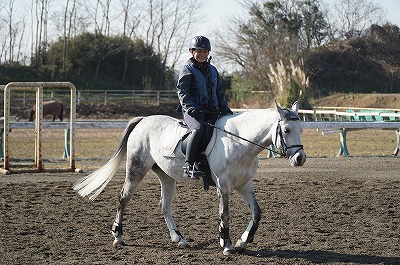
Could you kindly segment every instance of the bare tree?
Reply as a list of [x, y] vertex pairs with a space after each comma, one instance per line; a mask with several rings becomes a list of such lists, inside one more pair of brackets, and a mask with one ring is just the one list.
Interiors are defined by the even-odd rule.
[[172, 68], [174, 67], [182, 53], [182, 48], [186, 45], [191, 32], [193, 29], [195, 22], [197, 22], [199, 18], [196, 11], [200, 6], [201, 2], [194, 0], [173, 0], [169, 1], [163, 0], [149, 0], [144, 11], [144, 18], [141, 25], [140, 25], [144, 32], [146, 44], [154, 48], [161, 57], [165, 66], [168, 62]]
[[[49, 17], [48, 17], [50, 5], [50, 0], [32, 0], [32, 6], [34, 6], [35, 13], [32, 19], [36, 19], [32, 24], [32, 42], [35, 48], [34, 47], [35, 57], [34, 55], [36, 67], [38, 66], [43, 62], [44, 58], [44, 54], [48, 45], [48, 33], [47, 35], [48, 21]], [[36, 29], [33, 27], [36, 26]]]
[[8, 46], [9, 50], [9, 63], [11, 63], [13, 62], [14, 44], [15, 40], [14, 36], [16, 35], [16, 30], [17, 29], [13, 28], [13, 20], [14, 4], [14, 0], [10, 0], [9, 3], [8, 10], [7, 8], [8, 18], [8, 38], [9, 42]]
[[[6, 60], [6, 56], [7, 50], [6, 52], [7, 46], [7, 35], [6, 31], [2, 31], [4, 30], [0, 31], [0, 65], [4, 59], [5, 60]], [[5, 1], [0, 1], [0, 27], [2, 29], [6, 27], [6, 21], [7, 21], [4, 17], [3, 19], [3, 15], [1, 12], [2, 11], [6, 10], [6, 6]]]
[[[30, 21], [25, 25], [24, 20], [19, 19], [15, 14], [14, 3], [21, 4], [15, 0], [0, 0], [0, 21], [2, 29], [0, 43], [1, 61], [6, 57], [8, 62], [14, 54], [18, 53], [18, 60], [20, 56], [21, 50], [24, 45], [29, 45], [31, 62], [38, 66], [43, 62], [46, 49], [49, 43], [56, 37], [61, 37], [64, 42], [62, 67], [65, 71], [68, 54], [68, 43], [71, 38], [83, 31], [92, 31], [106, 35], [123, 35], [125, 46], [130, 40], [143, 39], [147, 47], [153, 48], [154, 53], [162, 59], [163, 64], [174, 68], [189, 40], [191, 33], [195, 28], [195, 23], [198, 19], [199, 12], [196, 12], [202, 3], [195, 0], [119, 0], [120, 5], [115, 4], [119, 1], [107, 0], [90, 0], [86, 1], [70, 0], [59, 1], [47, 0], [24, 0], [30, 5], [21, 7], [29, 13], [27, 17]], [[14, 24], [9, 24], [11, 17]], [[52, 32], [60, 32], [56, 34], [51, 36]], [[3, 29], [7, 29], [7, 34], [5, 34]], [[23, 36], [29, 41], [22, 40]], [[79, 12], [83, 8], [84, 12]]]
[[104, 4], [103, 10], [104, 10], [105, 25], [105, 32], [106, 36], [109, 36], [110, 32], [110, 23], [111, 25], [110, 18], [110, 8], [111, 0], [106, 0]]
[[299, 1], [290, 0], [272, 1], [273, 0], [260, 3], [255, 3], [251, 1], [245, 1], [244, 8], [248, 10], [250, 16], [246, 21], [240, 18], [232, 19], [228, 26], [218, 33], [218, 37], [216, 41], [219, 57], [233, 64], [236, 69], [241, 71], [241, 77], [248, 81], [247, 84], [250, 90], [268, 90], [269, 84], [268, 80], [269, 66], [285, 58], [289, 58], [299, 51], [301, 44], [301, 25], [302, 21], [299, 5]]
[[[18, 32], [18, 22], [15, 22], [14, 19], [15, 14], [14, 11], [14, 4], [15, 0], [9, 0], [8, 5], [6, 5], [5, 10], [6, 13], [5, 24], [7, 24], [7, 29], [8, 29], [6, 38], [8, 43], [7, 42], [8, 56], [8, 61], [6, 57], [5, 59], [10, 64], [14, 62], [14, 52], [16, 39]], [[6, 52], [5, 55], [7, 54]]]
[[139, 24], [139, 17], [137, 16], [132, 15], [133, 1], [131, 0], [120, 0], [123, 8], [123, 37], [122, 35], [123, 48], [125, 49], [124, 60], [124, 64], [121, 82], [121, 85], [125, 83], [126, 74], [129, 64], [129, 60], [128, 56], [129, 52], [129, 44], [136, 29]]
[[[16, 62], [25, 62], [26, 60], [26, 56], [24, 56], [22, 52], [22, 48], [24, 40], [26, 27], [25, 19], [22, 19], [21, 23], [22, 25], [22, 31], [21, 29], [20, 34], [17, 48], [18, 48], [16, 55], [16, 59], [15, 57]], [[24, 59], [21, 59], [22, 58]]]
[[68, 31], [67, 30], [67, 19], [69, 4], [69, 0], [66, 1], [66, 2], [64, 14], [63, 25], [63, 50], [62, 69], [63, 73], [66, 69], [66, 63], [68, 56], [69, 33], [67, 36], [67, 32], [71, 32], [69, 31], [70, 27], [68, 27]]
[[63, 51], [62, 68], [62, 72], [66, 71], [68, 58], [69, 54], [69, 43], [72, 36], [75, 31], [74, 22], [74, 18], [76, 14], [77, 2], [77, 0], [67, 0], [66, 3], [64, 11], [63, 24]]
[[94, 19], [95, 33], [100, 33], [109, 37], [111, 25], [110, 10], [111, 0], [96, 0], [96, 4], [92, 8], [90, 5], [91, 1], [88, 1], [86, 6], [87, 12], [92, 17], [93, 21]]
[[337, 21], [336, 27], [339, 33], [339, 38], [347, 38], [357, 37], [361, 35], [363, 31], [370, 27], [373, 24], [380, 24], [385, 15], [382, 7], [377, 3], [367, 0], [341, 0], [333, 5], [333, 9], [335, 17]]

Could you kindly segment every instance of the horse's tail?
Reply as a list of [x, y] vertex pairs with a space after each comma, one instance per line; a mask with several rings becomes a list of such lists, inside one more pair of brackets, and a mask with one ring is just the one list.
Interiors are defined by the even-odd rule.
[[105, 165], [91, 173], [91, 174], [79, 180], [73, 185], [73, 189], [78, 192], [79, 196], [85, 197], [90, 195], [89, 200], [92, 201], [99, 195], [116, 173], [121, 163], [126, 156], [127, 148], [127, 144], [128, 138], [130, 134], [135, 127], [144, 117], [136, 117], [131, 120], [125, 130], [117, 148], [109, 161]]

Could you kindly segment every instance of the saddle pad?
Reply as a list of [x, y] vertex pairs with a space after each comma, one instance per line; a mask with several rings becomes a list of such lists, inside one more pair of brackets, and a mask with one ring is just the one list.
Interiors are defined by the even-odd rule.
[[167, 157], [184, 157], [183, 152], [182, 154], [181, 150], [176, 150], [179, 143], [180, 142], [183, 135], [188, 132], [188, 129], [181, 126], [177, 123], [173, 123], [173, 124], [168, 125], [161, 135], [159, 143], [159, 151], [162, 156]]

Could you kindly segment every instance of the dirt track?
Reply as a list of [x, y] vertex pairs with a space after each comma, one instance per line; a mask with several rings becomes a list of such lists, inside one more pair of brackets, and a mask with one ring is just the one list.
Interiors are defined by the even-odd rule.
[[[158, 203], [160, 193], [158, 180], [151, 173], [142, 183], [127, 210], [124, 223], [124, 235], [127, 246], [116, 249], [112, 247], [111, 225], [114, 219], [116, 200], [123, 181], [123, 170], [117, 175], [95, 202], [91, 203], [75, 194], [70, 186], [83, 175], [70, 173], [20, 174], [0, 177], [1, 203], [0, 219], [3, 228], [0, 237], [0, 259], [2, 264], [242, 264], [400, 264], [400, 157], [379, 157], [327, 158], [310, 158], [303, 168], [291, 168], [285, 160], [280, 158], [261, 160], [255, 183], [258, 199], [263, 211], [263, 217], [254, 242], [244, 254], [225, 257], [218, 245], [218, 209], [215, 189], [205, 192], [199, 187], [179, 184], [174, 202], [174, 216], [180, 230], [192, 247], [180, 251], [170, 240]], [[245, 228], [250, 218], [248, 208], [234, 192], [231, 198], [231, 236], [234, 243]]]

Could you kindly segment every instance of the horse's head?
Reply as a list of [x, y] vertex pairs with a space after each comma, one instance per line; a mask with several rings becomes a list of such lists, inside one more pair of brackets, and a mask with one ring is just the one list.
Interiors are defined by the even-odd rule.
[[275, 132], [275, 137], [273, 137], [273, 143], [276, 147], [281, 149], [281, 153], [285, 158], [289, 159], [292, 166], [301, 166], [306, 162], [306, 157], [301, 140], [302, 127], [301, 120], [298, 114], [298, 105], [297, 101], [293, 104], [292, 109], [282, 109], [276, 102], [276, 108], [279, 114], [279, 116], [276, 127], [274, 128]]

